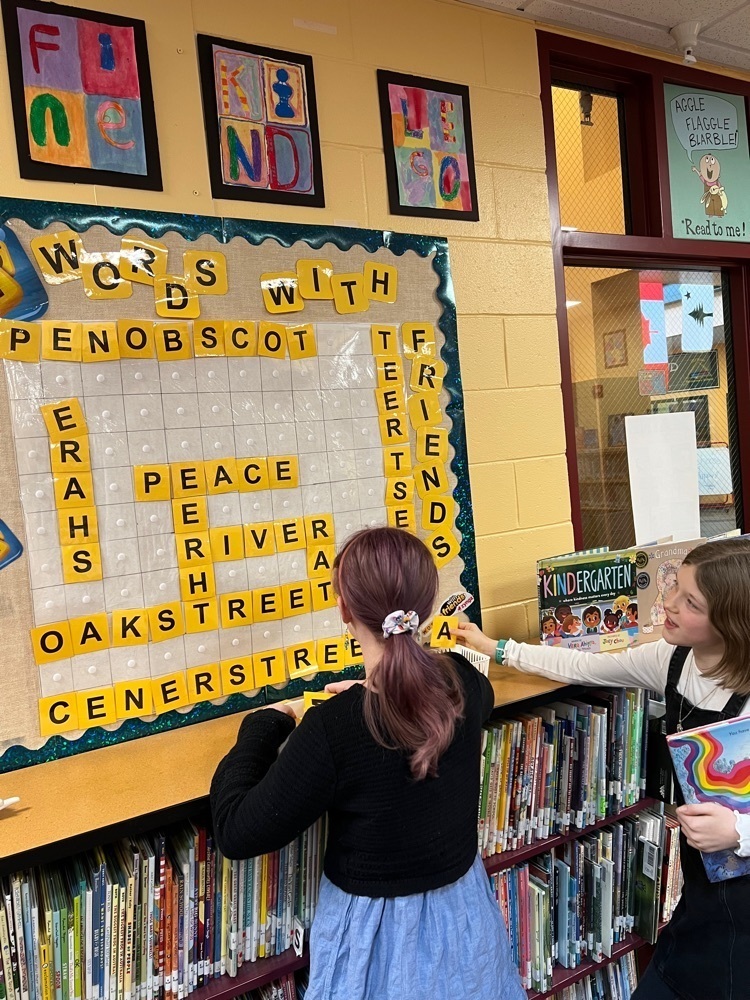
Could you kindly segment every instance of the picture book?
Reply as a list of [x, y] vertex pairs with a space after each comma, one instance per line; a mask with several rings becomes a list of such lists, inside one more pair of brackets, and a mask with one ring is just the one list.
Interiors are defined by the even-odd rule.
[[683, 560], [691, 550], [704, 543], [706, 539], [697, 539], [692, 541], [672, 542], [650, 546], [638, 547], [635, 554], [637, 594], [636, 620], [639, 628], [638, 642], [654, 641], [661, 638], [666, 615], [664, 602], [670, 592], [676, 584], [677, 574]]
[[[711, 802], [744, 812], [748, 811], [750, 804], [750, 716], [739, 718], [669, 735], [667, 739], [675, 769], [686, 803]], [[750, 858], [741, 858], [730, 850], [702, 854], [708, 878], [712, 883], [750, 874]]]
[[544, 559], [537, 563], [537, 578], [541, 642], [548, 645], [559, 645], [590, 652], [602, 652], [625, 647], [636, 642], [638, 630], [635, 550], [594, 550]]

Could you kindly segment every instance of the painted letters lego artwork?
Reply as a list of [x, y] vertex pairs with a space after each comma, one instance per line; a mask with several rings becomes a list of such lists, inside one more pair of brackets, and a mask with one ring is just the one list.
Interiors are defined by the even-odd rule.
[[214, 197], [323, 207], [324, 201], [312, 58], [308, 56], [257, 47], [199, 35], [198, 44], [210, 170]]
[[32, 0], [2, 0], [14, 118], [21, 176], [32, 179], [81, 182], [162, 190], [144, 22]]
[[331, 672], [356, 666], [357, 653], [337, 610], [331, 575], [334, 552], [353, 531], [384, 523], [417, 533], [431, 549], [440, 573], [440, 603], [461, 591], [478, 598], [455, 317], [446, 240], [389, 233], [123, 211], [114, 221], [105, 209], [0, 199], [0, 415], [0, 512], [23, 548], [0, 579], [0, 626], [5, 654], [0, 679], [0, 771], [191, 723], [322, 688]]
[[390, 207], [393, 214], [478, 221], [478, 212], [468, 87], [378, 70], [378, 85]]

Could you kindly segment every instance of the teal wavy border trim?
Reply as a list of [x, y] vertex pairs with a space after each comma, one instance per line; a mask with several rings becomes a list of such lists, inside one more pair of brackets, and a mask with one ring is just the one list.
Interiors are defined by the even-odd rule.
[[[155, 239], [172, 230], [190, 241], [208, 234], [224, 245], [239, 236], [255, 247], [270, 239], [287, 248], [300, 240], [316, 251], [329, 242], [344, 252], [357, 245], [372, 253], [383, 247], [399, 257], [410, 251], [425, 259], [434, 253], [433, 266], [439, 280], [436, 295], [443, 308], [438, 324], [446, 339], [441, 353], [448, 366], [444, 385], [450, 396], [447, 412], [453, 423], [448, 437], [455, 454], [450, 466], [458, 481], [454, 493], [459, 503], [457, 526], [462, 535], [461, 554], [464, 566], [460, 582], [476, 599], [466, 613], [472, 620], [479, 621], [479, 595], [458, 345], [455, 300], [449, 263], [448, 244], [445, 238], [364, 229], [268, 222], [49, 202], [1, 198], [0, 203], [0, 225], [17, 218], [37, 230], [59, 222], [80, 233], [100, 224], [120, 237], [136, 227]], [[282, 690], [267, 688], [252, 700], [235, 694], [220, 706], [202, 702], [187, 713], [169, 712], [150, 722], [126, 720], [114, 732], [98, 728], [88, 729], [78, 740], [67, 740], [62, 736], [51, 737], [42, 748], [33, 751], [19, 745], [11, 747], [0, 756], [0, 774], [205, 721], [299, 695], [305, 690], [320, 690], [328, 681], [356, 676], [359, 666], [332, 674], [319, 674], [309, 681], [294, 680]]]

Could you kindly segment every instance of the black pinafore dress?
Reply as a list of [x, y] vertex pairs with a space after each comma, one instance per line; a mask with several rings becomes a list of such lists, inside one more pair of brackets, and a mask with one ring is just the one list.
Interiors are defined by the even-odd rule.
[[[652, 961], [664, 982], [686, 1000], [750, 1000], [750, 875], [712, 884], [707, 878], [700, 852], [688, 845], [681, 833], [680, 851], [684, 880], [683, 893], [671, 921], [660, 935]], [[668, 733], [676, 733], [681, 710], [685, 728], [694, 728], [737, 717], [741, 714], [747, 699], [746, 695], [732, 695], [721, 711], [709, 711], [694, 707], [678, 693], [677, 688], [689, 649], [677, 646], [670, 661], [666, 691], [666, 720]], [[676, 791], [680, 805], [685, 802], [678, 785]]]

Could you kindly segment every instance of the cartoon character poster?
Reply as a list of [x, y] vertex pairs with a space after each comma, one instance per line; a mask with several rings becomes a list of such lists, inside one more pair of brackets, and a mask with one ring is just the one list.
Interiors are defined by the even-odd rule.
[[579, 553], [542, 560], [537, 565], [537, 575], [540, 621], [540, 640], [547, 645], [559, 645], [594, 652], [614, 649], [632, 644], [638, 635], [638, 607], [636, 593], [635, 553], [632, 549], [612, 552]]
[[744, 242], [750, 240], [750, 188], [748, 184], [750, 161], [744, 97], [665, 83], [666, 120], [673, 231], [675, 238]]

